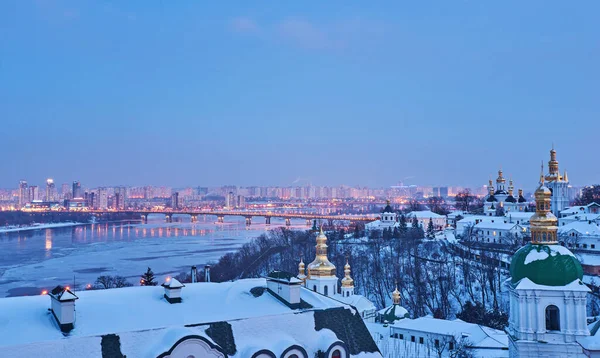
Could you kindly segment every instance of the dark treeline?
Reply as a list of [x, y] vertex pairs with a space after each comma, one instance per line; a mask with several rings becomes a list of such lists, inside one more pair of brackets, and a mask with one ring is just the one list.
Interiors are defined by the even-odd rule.
[[21, 226], [30, 225], [34, 223], [49, 223], [72, 222], [81, 222], [85, 223], [90, 221], [93, 215], [95, 216], [97, 221], [102, 222], [107, 221], [130, 220], [136, 220], [141, 218], [136, 214], [111, 212], [100, 214], [102, 215], [83, 212], [52, 211], [46, 212], [34, 212], [12, 211], [0, 211], [0, 226], [14, 225]]

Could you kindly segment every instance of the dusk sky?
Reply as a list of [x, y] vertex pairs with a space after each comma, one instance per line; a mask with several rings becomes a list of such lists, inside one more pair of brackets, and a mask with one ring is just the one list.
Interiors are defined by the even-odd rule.
[[325, 1], [321, 2], [187, 1], [17, 1], [0, 2], [0, 149], [2, 156], [0, 187], [16, 187], [20, 178], [41, 186], [47, 176], [59, 183], [79, 180], [87, 187], [110, 185], [290, 185], [300, 177], [317, 185], [354, 185], [389, 186], [403, 180], [406, 184], [482, 186], [501, 166], [517, 187], [532, 188], [536, 184], [541, 160], [547, 163], [552, 143], [557, 148], [561, 170], [567, 169], [573, 185], [599, 183], [598, 136], [600, 128], [600, 1], [503, 1], [373, 2]]

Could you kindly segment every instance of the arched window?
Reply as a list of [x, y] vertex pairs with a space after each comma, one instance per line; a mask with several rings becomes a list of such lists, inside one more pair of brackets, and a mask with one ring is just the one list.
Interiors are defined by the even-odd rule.
[[555, 305], [551, 305], [546, 308], [545, 312], [546, 324], [546, 330], [549, 331], [560, 331], [560, 320], [559, 311], [558, 307], [554, 306]]
[[336, 349], [332, 354], [331, 358], [339, 358], [343, 357], [341, 355], [341, 351], [338, 349]]
[[316, 293], [317, 287], [316, 289], [316, 285], [313, 285], [313, 291], [315, 291]]
[[346, 295], [346, 297], [349, 297], [349, 293], [347, 290]]
[[328, 296], [328, 286], [324, 286], [324, 295], [327, 296]]
[[299, 358], [297, 354], [292, 354], [287, 358]]

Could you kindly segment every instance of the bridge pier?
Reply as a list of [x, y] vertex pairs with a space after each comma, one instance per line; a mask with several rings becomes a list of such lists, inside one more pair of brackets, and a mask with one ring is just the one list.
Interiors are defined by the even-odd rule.
[[196, 223], [198, 220], [198, 215], [194, 214], [192, 215], [191, 216], [191, 221], [192, 223]]
[[148, 220], [148, 214], [141, 214], [141, 219], [143, 224], [147, 224]]
[[168, 223], [172, 223], [172, 214], [165, 214], [165, 222]]
[[266, 225], [270, 225], [271, 223], [271, 217], [265, 217], [265, 223]]
[[287, 226], [291, 226], [291, 219], [289, 218], [285, 218], [285, 225]]
[[218, 215], [217, 218], [217, 223], [224, 223], [224, 216], [222, 215]]
[[245, 222], [246, 226], [250, 226], [251, 225], [252, 217], [250, 216], [246, 216], [245, 218]]

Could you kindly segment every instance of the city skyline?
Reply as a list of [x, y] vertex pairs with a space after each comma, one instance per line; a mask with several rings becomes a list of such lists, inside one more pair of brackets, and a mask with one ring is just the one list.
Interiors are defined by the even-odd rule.
[[144, 4], [143, 11], [136, 3], [22, 2], [0, 4], [2, 66], [0, 72], [0, 114], [4, 134], [0, 149], [12, 155], [4, 164], [0, 187], [12, 187], [23, 178], [40, 183], [48, 176], [65, 183], [76, 179], [95, 187], [108, 184], [141, 185], [149, 182], [177, 187], [192, 185], [289, 185], [299, 178], [308, 178], [316, 185], [387, 186], [409, 178], [418, 184], [480, 186], [501, 167], [522, 187], [534, 187], [540, 159], [545, 161], [554, 142], [562, 168], [567, 168], [575, 184], [593, 184], [600, 175], [600, 169], [580, 159], [587, 153], [593, 153], [600, 111], [597, 101], [600, 53], [595, 15], [600, 4], [590, 1], [575, 8], [558, 2], [517, 2], [519, 11], [504, 4], [440, 3], [435, 7], [422, 4], [349, 4], [334, 1], [305, 8], [300, 4], [273, 4], [265, 11], [239, 1], [236, 6], [190, 2], [171, 4]]

